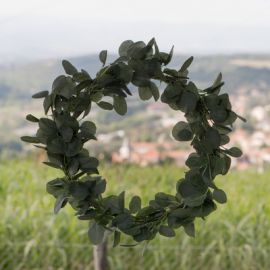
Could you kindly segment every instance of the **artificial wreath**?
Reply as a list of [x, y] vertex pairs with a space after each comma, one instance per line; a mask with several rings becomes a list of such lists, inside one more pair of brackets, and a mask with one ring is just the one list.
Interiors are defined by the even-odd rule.
[[[63, 171], [64, 176], [47, 182], [47, 191], [56, 198], [54, 212], [56, 213], [68, 203], [74, 208], [79, 219], [90, 221], [89, 236], [92, 243], [96, 245], [103, 241], [105, 231], [114, 232], [114, 246], [119, 245], [121, 232], [129, 235], [137, 242], [152, 240], [158, 233], [164, 236], [171, 237], [175, 236], [175, 229], [182, 227], [188, 235], [195, 236], [194, 222], [196, 218], [204, 218], [217, 208], [215, 202], [226, 203], [226, 193], [215, 185], [214, 179], [219, 174], [226, 175], [230, 167], [231, 157], [241, 157], [241, 152], [236, 146], [229, 149], [223, 146], [230, 141], [228, 134], [232, 131], [232, 124], [239, 116], [232, 110], [228, 94], [220, 94], [220, 90], [223, 85], [221, 73], [211, 86], [205, 89], [199, 89], [188, 77], [188, 68], [192, 62], [192, 57], [186, 60], [179, 70], [166, 68], [172, 59], [173, 49], [168, 53], [160, 52], [155, 39], [151, 39], [147, 44], [143, 42], [124, 41], [119, 48], [119, 58], [106, 66], [107, 51], [103, 50], [99, 53], [99, 58], [103, 65], [94, 79], [84, 70], [79, 71], [69, 62], [65, 60], [61, 63], [67, 75], [61, 75], [54, 80], [51, 92], [43, 91], [33, 95], [33, 98], [44, 98], [43, 107], [47, 117], [37, 118], [30, 114], [26, 116], [27, 120], [38, 124], [38, 130], [34, 137], [25, 136], [20, 139], [26, 142], [33, 143], [47, 152], [48, 160], [45, 164]], [[178, 122], [172, 129], [172, 135], [176, 141], [190, 141], [195, 152], [189, 155], [186, 164], [189, 169], [182, 179], [176, 181], [176, 194], [172, 195], [161, 192], [157, 193], [147, 206], [142, 207], [140, 196], [134, 196], [126, 207], [124, 191], [118, 195], [103, 196], [106, 186], [106, 181], [99, 174], [98, 168], [99, 162], [95, 157], [91, 157], [83, 145], [90, 140], [96, 140], [96, 125], [91, 121], [82, 121], [90, 112], [94, 103], [104, 110], [114, 110], [121, 115], [125, 115], [127, 111], [126, 97], [132, 94], [128, 87], [132, 85], [138, 87], [139, 95], [143, 101], [153, 97], [156, 102], [160, 96], [157, 82], [165, 83], [165, 88], [161, 96], [161, 101], [169, 105], [173, 109], [184, 113], [186, 120]]]

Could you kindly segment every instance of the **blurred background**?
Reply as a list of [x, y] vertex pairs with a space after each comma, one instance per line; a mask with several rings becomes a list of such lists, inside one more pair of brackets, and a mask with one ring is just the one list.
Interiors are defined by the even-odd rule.
[[[47, 159], [43, 152], [19, 141], [21, 135], [33, 135], [37, 127], [26, 122], [25, 115], [31, 113], [37, 116], [43, 116], [42, 105], [39, 100], [31, 100], [31, 95], [42, 90], [50, 90], [53, 79], [64, 72], [61, 66], [61, 59], [68, 59], [78, 68], [87, 70], [92, 77], [101, 66], [98, 57], [99, 50], [108, 49], [109, 61], [116, 58], [119, 45], [126, 39], [149, 41], [154, 36], [162, 51], [169, 51], [173, 44], [175, 51], [171, 67], [180, 67], [185, 59], [193, 55], [194, 61], [190, 68], [190, 78], [203, 88], [212, 84], [219, 72], [222, 72], [225, 83], [223, 91], [230, 94], [234, 111], [246, 118], [248, 123], [236, 122], [235, 129], [231, 135], [231, 144], [242, 148], [244, 155], [232, 163], [232, 172], [227, 176], [218, 178], [216, 183], [228, 193], [228, 203], [218, 207], [218, 211], [204, 221], [197, 221], [197, 235], [195, 239], [187, 238], [180, 228], [175, 239], [166, 239], [160, 236], [148, 245], [142, 257], [141, 247], [131, 249], [121, 248], [112, 249], [109, 237], [109, 262], [112, 269], [257, 269], [270, 269], [270, 200], [269, 196], [270, 188], [270, 104], [270, 2], [266, 0], [217, 1], [213, 0], [124, 1], [70, 0], [12, 0], [1, 3], [0, 16], [0, 178], [0, 269], [93, 269], [92, 247], [87, 238], [87, 223], [77, 220], [71, 208], [67, 207], [56, 216], [52, 212], [54, 200], [45, 190], [46, 182], [58, 176], [56, 170], [47, 168], [41, 163]], [[175, 142], [169, 134], [175, 123], [182, 119], [183, 115], [169, 109], [167, 105], [152, 100], [145, 102], [140, 101], [135, 87], [128, 101], [128, 114], [124, 117], [94, 108], [89, 117], [97, 123], [98, 141], [88, 144], [89, 151], [103, 161], [99, 172], [108, 180], [107, 195], [126, 190], [128, 197], [141, 194], [145, 205], [156, 191], [175, 193], [175, 182], [182, 177], [186, 169], [184, 163], [191, 150], [188, 144]], [[129, 239], [122, 239], [123, 243], [128, 243]]]

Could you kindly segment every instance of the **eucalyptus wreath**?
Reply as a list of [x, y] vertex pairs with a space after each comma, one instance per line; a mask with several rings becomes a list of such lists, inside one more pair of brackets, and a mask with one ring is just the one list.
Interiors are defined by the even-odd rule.
[[[47, 183], [47, 192], [55, 197], [54, 213], [56, 213], [68, 203], [76, 212], [78, 219], [90, 221], [88, 234], [91, 242], [96, 245], [103, 241], [105, 232], [112, 232], [114, 236], [114, 246], [119, 245], [121, 233], [129, 235], [137, 242], [153, 240], [158, 233], [167, 237], [175, 237], [175, 229], [182, 227], [189, 236], [195, 236], [194, 222], [196, 218], [204, 218], [216, 209], [216, 202], [225, 203], [227, 199], [225, 192], [217, 187], [214, 180], [217, 175], [226, 175], [231, 165], [231, 157], [240, 157], [242, 153], [237, 147], [227, 148], [223, 146], [230, 141], [228, 134], [232, 131], [232, 124], [238, 118], [244, 119], [236, 114], [232, 109], [228, 94], [219, 94], [223, 85], [221, 73], [211, 86], [205, 89], [199, 89], [188, 77], [188, 68], [192, 62], [193, 57], [188, 58], [178, 70], [166, 67], [171, 61], [173, 54], [173, 47], [169, 53], [161, 52], [154, 38], [146, 44], [142, 41], [136, 42], [129, 40], [123, 42], [119, 48], [119, 57], [113, 62], [106, 65], [107, 54], [106, 50], [101, 51], [99, 55], [102, 67], [93, 79], [85, 70], [78, 71], [68, 60], [63, 60], [62, 64], [66, 74], [56, 78], [53, 83], [51, 92], [43, 91], [31, 96], [35, 98], [42, 98], [44, 110], [46, 117], [38, 118], [30, 114], [26, 115], [27, 120], [38, 124], [38, 129], [34, 137], [24, 136], [21, 139], [45, 150], [49, 158], [44, 164], [63, 171], [64, 177], [53, 179]], [[102, 195], [106, 188], [106, 180], [99, 175], [98, 167], [99, 161], [90, 155], [84, 144], [90, 140], [96, 140], [96, 125], [91, 121], [82, 120], [90, 113], [93, 104], [104, 110], [112, 110], [121, 115], [125, 115], [127, 111], [126, 97], [133, 93], [128, 89], [132, 85], [138, 88], [139, 96], [142, 100], [147, 100], [153, 97], [156, 102], [160, 98], [158, 82], [163, 83], [165, 87], [160, 100], [174, 110], [183, 112], [187, 121], [179, 121], [172, 129], [172, 135], [176, 141], [189, 141], [195, 152], [189, 155], [185, 163], [189, 169], [181, 179], [176, 182], [176, 194], [172, 195], [161, 192], [157, 193], [147, 206], [142, 207], [140, 196], [134, 196], [126, 207], [125, 196], [125, 191], [117, 195], [106, 196]]]

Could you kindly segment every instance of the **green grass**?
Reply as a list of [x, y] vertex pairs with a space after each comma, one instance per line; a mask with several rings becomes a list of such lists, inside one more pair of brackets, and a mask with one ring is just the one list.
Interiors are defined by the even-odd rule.
[[[232, 172], [229, 176], [217, 178], [217, 184], [227, 192], [228, 198], [228, 204], [218, 206], [218, 210], [209, 216], [206, 221], [197, 220], [196, 239], [188, 238], [180, 228], [177, 232], [177, 237], [170, 239], [159, 236], [149, 244], [142, 257], [143, 246], [132, 248], [111, 248], [111, 238], [109, 238], [109, 261], [112, 269], [126, 270], [147, 269], [147, 270], [162, 269], [222, 270], [229, 269], [245, 270], [270, 269], [270, 193], [269, 171], [263, 174], [249, 171], [247, 172]], [[47, 168], [36, 163], [32, 160], [21, 160], [1, 161], [0, 170], [0, 269], [10, 270], [25, 269], [52, 269], [93, 269], [92, 254], [92, 247], [87, 238], [87, 222], [77, 220], [74, 216], [74, 211], [69, 207], [64, 208], [56, 217], [52, 212], [54, 200], [45, 190], [46, 182], [56, 177], [56, 170]], [[100, 172], [108, 181], [107, 194], [120, 192], [126, 189], [128, 198], [135, 194], [141, 195], [145, 205], [157, 191], [175, 193], [175, 182], [184, 174], [184, 170], [178, 168], [172, 165], [139, 168], [135, 166], [107, 166], [101, 167]], [[129, 239], [125, 238], [121, 241], [126, 244]]]

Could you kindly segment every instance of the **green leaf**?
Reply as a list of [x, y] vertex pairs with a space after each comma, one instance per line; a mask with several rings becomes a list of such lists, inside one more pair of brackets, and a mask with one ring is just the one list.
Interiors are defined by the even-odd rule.
[[180, 121], [173, 127], [172, 132], [172, 136], [176, 139], [174, 140], [181, 141], [188, 141], [192, 139], [193, 138], [193, 134], [188, 123], [181, 121]]
[[75, 138], [67, 145], [67, 149], [65, 151], [66, 156], [71, 157], [77, 155], [81, 150], [83, 145], [81, 141], [81, 140], [77, 139], [79, 138]]
[[155, 201], [159, 206], [163, 207], [167, 207], [171, 205], [176, 203], [176, 199], [175, 196], [167, 194], [163, 192], [159, 192], [155, 194]]
[[88, 188], [86, 180], [85, 182], [79, 181], [69, 181], [69, 192], [73, 199], [82, 201], [83, 200], [84, 200], [89, 196], [90, 192]]
[[155, 83], [151, 82], [150, 87], [150, 89], [154, 98], [155, 101], [159, 101], [158, 100], [160, 96], [159, 90]]
[[48, 156], [49, 162], [53, 163], [59, 166], [60, 167], [62, 167], [64, 163], [63, 160], [64, 162], [63, 156], [58, 154], [54, 154], [48, 153]]
[[99, 55], [99, 58], [103, 65], [104, 66], [106, 62], [107, 56], [107, 50], [102, 50]]
[[120, 96], [114, 96], [113, 99], [113, 105], [116, 112], [121, 115], [125, 115], [127, 111], [127, 104], [125, 98]]
[[222, 204], [227, 202], [227, 197], [224, 191], [220, 189], [214, 189], [213, 193], [212, 196], [213, 194], [213, 199], [218, 202]]
[[174, 237], [175, 235], [175, 233], [173, 229], [167, 226], [161, 225], [159, 229], [159, 233], [164, 236], [167, 237]]
[[237, 118], [237, 117], [236, 113], [232, 111], [230, 111], [229, 110], [228, 115], [227, 119], [221, 124], [226, 125], [232, 125], [234, 121], [235, 122]]
[[192, 56], [186, 60], [181, 67], [179, 71], [179, 72], [183, 72], [186, 71], [193, 61], [194, 57], [193, 59], [193, 56]]
[[132, 79], [132, 83], [136, 86], [141, 87], [149, 87], [150, 84], [149, 77], [144, 74], [136, 72], [135, 71]]
[[57, 198], [55, 202], [54, 209], [54, 213], [57, 214], [60, 210], [62, 208], [66, 205], [67, 201], [67, 196], [64, 194], [63, 194], [58, 197]]
[[80, 157], [79, 160], [80, 165], [80, 169], [85, 172], [97, 172], [97, 168], [99, 164], [99, 162], [96, 158], [92, 157]]
[[124, 211], [125, 207], [125, 191], [122, 191], [118, 196], [118, 202], [119, 208], [121, 211], [122, 212]]
[[169, 104], [173, 102], [176, 102], [179, 98], [183, 90], [183, 86], [178, 84], [168, 84], [168, 85], [163, 92], [161, 96], [161, 101], [165, 103]]
[[230, 140], [229, 136], [222, 134], [221, 137], [221, 145], [223, 145], [228, 144]]
[[52, 87], [52, 90], [53, 94], [58, 95], [59, 95], [66, 98], [66, 99], [70, 99], [74, 93], [75, 95], [76, 93], [76, 85], [71, 78], [63, 75], [59, 76], [54, 80]]
[[217, 123], [221, 123], [225, 121], [227, 119], [228, 115], [228, 114], [227, 110], [220, 106], [216, 106], [215, 109], [211, 110], [210, 112], [210, 116], [213, 120], [213, 121]]
[[39, 126], [42, 131], [49, 135], [56, 135], [57, 131], [56, 123], [52, 120], [47, 118], [40, 118], [39, 122]]
[[191, 237], [195, 237], [195, 228], [194, 223], [187, 223], [189, 224], [184, 225], [184, 229], [187, 235], [189, 235]]
[[222, 83], [222, 73], [219, 73], [217, 77], [212, 86], [212, 88], [214, 88], [218, 86]]
[[145, 57], [146, 53], [145, 46], [146, 48], [146, 44], [142, 41], [138, 41], [130, 45], [127, 51], [127, 55], [132, 58], [136, 59], [140, 59]]
[[63, 139], [63, 141], [67, 143], [70, 142], [73, 136], [73, 132], [74, 133], [72, 128], [67, 126], [62, 126], [59, 131]]
[[208, 128], [206, 132], [205, 133], [205, 137], [204, 141], [207, 151], [211, 151], [219, 147], [221, 143], [221, 137], [219, 133], [216, 129], [212, 128]]
[[128, 65], [123, 63], [119, 63], [118, 66], [120, 67], [120, 71], [119, 76], [118, 74], [119, 79], [123, 80], [126, 84], [130, 82], [132, 80], [133, 74], [133, 69]]
[[178, 77], [179, 75], [177, 71], [173, 69], [166, 68], [162, 71], [165, 73], [173, 77]]
[[93, 122], [89, 121], [86, 121], [82, 123], [80, 128], [81, 130], [82, 136], [87, 137], [90, 135], [95, 135], [96, 131], [96, 126]]
[[132, 198], [129, 204], [129, 208], [131, 212], [131, 213], [135, 213], [139, 211], [141, 208], [141, 198], [139, 196], [136, 196], [132, 197]]
[[68, 174], [71, 176], [75, 175], [78, 171], [79, 169], [79, 162], [78, 160], [74, 158], [75, 159], [72, 159], [68, 167]]
[[215, 129], [216, 129], [218, 130], [220, 134], [227, 134], [231, 132], [232, 130], [232, 129], [226, 126], [221, 125], [217, 124], [214, 124]]
[[46, 188], [47, 192], [57, 198], [57, 197], [61, 196], [61, 194], [65, 193], [66, 187], [66, 183], [63, 179], [59, 178], [57, 178], [53, 180], [48, 182], [46, 186]]
[[77, 82], [81, 82], [79, 83], [89, 80], [91, 80], [91, 78], [89, 74], [84, 70], [82, 68], [81, 72], [78, 72], [73, 74], [73, 79]]
[[33, 114], [28, 114], [26, 117], [27, 120], [31, 122], [39, 122], [39, 119], [32, 115]]
[[112, 110], [113, 109], [113, 105], [109, 103], [104, 101], [100, 101], [100, 102], [96, 104], [101, 108], [105, 110]]
[[237, 158], [242, 156], [242, 152], [239, 148], [235, 147], [232, 147], [232, 148], [224, 150], [224, 152], [233, 157], [236, 157]]
[[152, 96], [152, 92], [150, 87], [146, 86], [147, 87], [139, 87], [138, 89], [139, 93], [139, 97], [143, 100], [149, 100]]
[[174, 47], [173, 45], [169, 53], [167, 58], [164, 62], [164, 65], [170, 64], [169, 63], [171, 60], [173, 55]]
[[169, 216], [173, 216], [183, 220], [191, 216], [191, 208], [179, 208], [172, 210], [169, 214]]
[[97, 103], [102, 99], [103, 95], [101, 92], [98, 92], [91, 94], [90, 97], [91, 100]]
[[225, 163], [222, 173], [223, 175], [227, 174], [230, 168], [231, 164], [231, 158], [225, 155], [224, 157], [225, 161]]
[[189, 113], [194, 111], [197, 105], [197, 103], [199, 99], [198, 97], [193, 91], [185, 90], [182, 94], [180, 99], [181, 100], [177, 102], [177, 104], [182, 111], [186, 113]]
[[47, 91], [42, 91], [37, 93], [33, 95], [32, 94], [32, 98], [43, 98], [47, 96], [48, 96], [49, 92]]
[[55, 154], [64, 154], [65, 150], [65, 146], [64, 141], [60, 138], [55, 138], [57, 139], [53, 139], [53, 140], [48, 142], [47, 147], [49, 152]]
[[85, 80], [81, 82], [77, 85], [75, 86], [77, 87], [75, 87], [78, 92], [79, 92], [87, 87], [91, 85], [92, 81], [91, 79], [86, 79], [88, 80]]
[[203, 178], [199, 172], [199, 171], [195, 170], [191, 170], [185, 174], [185, 179], [180, 180], [177, 184], [177, 193], [178, 191], [183, 199], [184, 197], [185, 204], [191, 207], [198, 206], [199, 206], [203, 203], [206, 196], [208, 187], [205, 183]]
[[43, 102], [43, 105], [45, 114], [47, 114], [49, 110], [52, 105], [52, 99], [51, 95], [47, 95], [49, 96], [46, 96]]
[[95, 218], [96, 217], [97, 211], [93, 209], [88, 209], [87, 211], [83, 213], [78, 215], [78, 219], [81, 220], [90, 220]]
[[35, 137], [27, 136], [22, 136], [21, 139], [22, 141], [30, 143], [40, 143], [40, 142], [39, 138]]
[[230, 165], [227, 160], [228, 157], [224, 155], [219, 156], [213, 155], [211, 158], [211, 163], [212, 173], [213, 179], [216, 175], [220, 174], [224, 175], [228, 172]]
[[120, 56], [127, 56], [127, 52], [129, 48], [133, 43], [133, 41], [131, 40], [127, 40], [123, 42], [122, 43], [120, 46], [118, 51]]
[[62, 65], [65, 71], [68, 75], [73, 75], [79, 72], [78, 71], [69, 61], [65, 60], [63, 60], [62, 63]]
[[114, 234], [113, 247], [115, 247], [119, 245], [121, 238], [121, 233], [118, 231], [114, 231]]
[[43, 162], [44, 164], [53, 168], [60, 169], [62, 169], [60, 168], [62, 167], [57, 164], [50, 162]]
[[93, 222], [93, 223], [89, 229], [88, 234], [90, 241], [95, 245], [97, 245], [103, 242], [104, 234], [105, 230], [103, 226], [100, 225], [95, 222]]
[[149, 77], [156, 78], [162, 77], [161, 64], [159, 60], [155, 58], [151, 58], [153, 59], [148, 59], [143, 62], [144, 64], [143, 70]]
[[196, 153], [191, 153], [186, 161], [185, 165], [186, 164], [189, 168], [200, 168], [206, 165], [207, 161], [206, 159], [200, 156]]
[[101, 193], [105, 192], [106, 188], [106, 183], [105, 179], [99, 179], [101, 180], [97, 181], [96, 185], [94, 187], [93, 191], [96, 196], [100, 195]]

